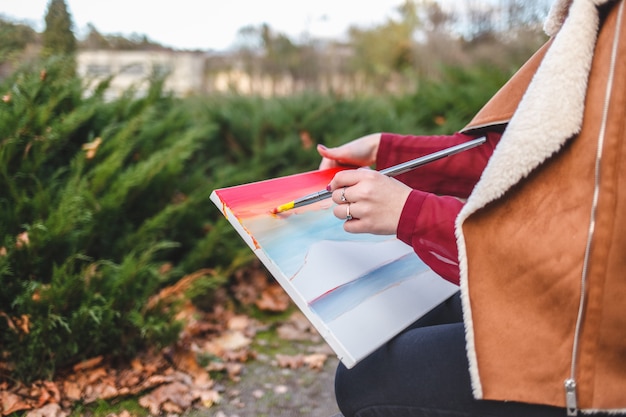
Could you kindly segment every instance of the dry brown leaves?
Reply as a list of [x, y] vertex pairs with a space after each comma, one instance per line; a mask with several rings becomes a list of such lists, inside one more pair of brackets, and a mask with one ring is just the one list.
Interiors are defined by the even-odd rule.
[[[159, 351], [144, 352], [126, 364], [115, 364], [101, 356], [76, 364], [73, 368], [62, 371], [51, 381], [37, 381], [29, 385], [0, 381], [0, 415], [5, 416], [20, 411], [27, 417], [67, 417], [78, 401], [84, 404], [138, 396], [139, 404], [153, 415], [166, 414], [180, 414], [191, 408], [208, 408], [221, 401], [221, 396], [210, 373], [219, 371], [235, 382], [239, 379], [244, 364], [257, 356], [251, 346], [258, 331], [268, 326], [244, 315], [238, 315], [224, 306], [226, 302], [217, 303], [212, 312], [201, 311], [187, 301], [177, 317], [185, 323], [184, 329], [175, 345]], [[237, 273], [232, 291], [238, 301], [247, 305], [254, 303], [262, 310], [274, 312], [284, 311], [290, 307], [290, 300], [281, 288], [267, 277], [266, 273], [258, 266]], [[279, 337], [288, 340], [305, 340], [320, 341], [319, 336], [302, 314], [295, 313], [277, 329]], [[280, 367], [321, 369], [328, 356], [323, 352], [307, 355], [276, 355], [276, 365]], [[150, 302], [151, 306], [164, 301], [181, 298], [191, 282], [207, 275], [211, 271], [205, 270], [183, 278], [179, 283], [165, 290]], [[5, 315], [4, 319], [11, 322], [18, 330], [29, 318], [10, 318]], [[0, 362], [0, 370], [8, 371], [5, 363]]]

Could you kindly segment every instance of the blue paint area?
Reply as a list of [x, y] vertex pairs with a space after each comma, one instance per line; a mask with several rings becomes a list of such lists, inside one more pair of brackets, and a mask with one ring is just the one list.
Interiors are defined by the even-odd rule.
[[335, 319], [344, 313], [356, 307], [367, 299], [376, 295], [393, 286], [410, 279], [419, 279], [415, 271], [425, 270], [425, 266], [415, 255], [409, 254], [369, 272], [360, 277], [337, 288], [321, 296], [310, 303], [310, 307], [327, 323]]
[[343, 221], [333, 216], [331, 208], [321, 210], [309, 209], [292, 214], [273, 216], [265, 216], [248, 219], [243, 223], [257, 241], [262, 249], [267, 255], [283, 272], [285, 276], [290, 277], [294, 276], [302, 266], [310, 247], [315, 243], [322, 241], [378, 242], [388, 240], [390, 236], [380, 236], [369, 234], [351, 234], [343, 231]]

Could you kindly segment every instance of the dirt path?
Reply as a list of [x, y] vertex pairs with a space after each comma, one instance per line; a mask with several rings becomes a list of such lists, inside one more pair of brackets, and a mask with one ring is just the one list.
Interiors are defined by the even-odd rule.
[[[334, 384], [334, 374], [338, 360], [330, 353], [322, 369], [317, 370], [304, 366], [296, 369], [282, 368], [277, 366], [275, 357], [260, 353], [256, 359], [245, 364], [240, 376], [240, 382], [224, 381], [219, 384], [222, 398], [221, 402], [208, 409], [192, 411], [188, 416], [199, 417], [326, 417], [334, 416], [339, 412], [335, 403], [333, 384]], [[325, 345], [306, 346], [307, 351], [318, 351], [331, 352]]]

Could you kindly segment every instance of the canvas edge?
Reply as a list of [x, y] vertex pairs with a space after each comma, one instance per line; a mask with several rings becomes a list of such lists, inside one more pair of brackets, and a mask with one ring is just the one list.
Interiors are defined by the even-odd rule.
[[210, 199], [226, 219], [254, 253], [296, 305], [316, 329], [336, 354], [337, 358], [348, 368], [353, 367], [358, 361], [331, 331], [324, 321], [312, 310], [307, 302], [283, 274], [275, 263], [268, 257], [264, 251], [255, 244], [254, 240], [245, 229], [231, 210], [220, 198], [217, 192], [220, 190], [215, 190], [210, 194]]

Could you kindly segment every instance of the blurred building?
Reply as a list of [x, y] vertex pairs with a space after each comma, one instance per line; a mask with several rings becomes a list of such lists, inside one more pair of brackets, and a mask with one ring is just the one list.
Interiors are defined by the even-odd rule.
[[88, 50], [77, 53], [77, 69], [81, 77], [87, 81], [89, 88], [94, 88], [97, 83], [112, 76], [111, 84], [108, 90], [108, 96], [117, 97], [129, 89], [134, 89], [138, 95], [144, 94], [147, 90], [150, 78], [154, 76], [166, 76], [165, 89], [179, 96], [187, 96], [193, 94], [206, 92], [205, 77], [206, 56], [201, 52], [184, 52], [163, 50], [159, 51], [132, 51], [110, 50]]
[[[248, 95], [257, 95], [265, 97], [282, 96], [309, 91], [350, 95], [371, 90], [372, 86], [360, 72], [347, 69], [348, 63], [353, 53], [351, 48], [334, 44], [319, 48], [303, 66], [308, 71], [290, 71], [270, 64], [262, 54], [217, 53], [193, 51], [155, 50], [82, 50], [77, 53], [77, 73], [86, 81], [88, 94], [102, 81], [110, 78], [111, 82], [106, 92], [107, 97], [116, 99], [131, 88], [139, 97], [147, 91], [152, 76], [165, 76], [165, 90], [171, 92], [180, 97], [195, 95], [229, 93]], [[402, 82], [402, 87], [406, 88], [407, 84]]]

